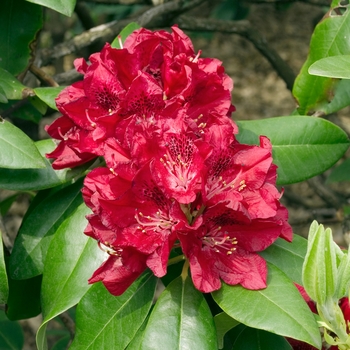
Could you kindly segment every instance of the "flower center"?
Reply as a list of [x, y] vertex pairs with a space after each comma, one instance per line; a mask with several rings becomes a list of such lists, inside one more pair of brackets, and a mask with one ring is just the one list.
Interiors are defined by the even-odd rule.
[[221, 231], [222, 227], [220, 226], [213, 229], [206, 234], [202, 239], [203, 246], [209, 247], [215, 251], [213, 252], [222, 253], [226, 253], [226, 255], [230, 255], [236, 250], [236, 246], [238, 243], [237, 238], [229, 236], [227, 231]]
[[137, 229], [142, 231], [142, 233], [146, 233], [151, 230], [152, 231], [162, 232], [165, 230], [170, 230], [171, 228], [175, 223], [160, 210], [159, 210], [151, 216], [150, 215], [146, 216], [141, 212], [136, 209], [136, 213], [134, 217], [137, 222], [140, 226], [137, 227]]

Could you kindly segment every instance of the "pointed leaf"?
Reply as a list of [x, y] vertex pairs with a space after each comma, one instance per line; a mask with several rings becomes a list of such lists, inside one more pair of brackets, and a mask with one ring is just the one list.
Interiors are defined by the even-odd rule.
[[[299, 106], [298, 110], [300, 114], [312, 114], [316, 112], [327, 114], [334, 112], [350, 104], [350, 96], [348, 93], [350, 86], [350, 81], [346, 80], [339, 82], [331, 78], [327, 78], [311, 75], [308, 72], [309, 67], [315, 62], [323, 58], [333, 56], [346, 55], [350, 55], [350, 41], [343, 39], [349, 37], [350, 32], [348, 23], [350, 12], [346, 11], [343, 15], [331, 15], [333, 11], [329, 11], [328, 13], [316, 27], [312, 36], [310, 46], [309, 55], [294, 83], [293, 92]], [[336, 7], [336, 4], [331, 5]]]
[[87, 350], [90, 349], [125, 349], [133, 338], [145, 319], [150, 309], [152, 304], [157, 282], [157, 278], [151, 273], [147, 272], [136, 281], [119, 297], [115, 297], [109, 293], [102, 283], [98, 283], [92, 286], [90, 290], [86, 293], [78, 305], [76, 317], [76, 334], [70, 349], [75, 350], [83, 348]]
[[259, 253], [264, 259], [274, 265], [286, 274], [292, 281], [302, 285], [302, 269], [307, 249], [307, 240], [300, 236], [295, 234], [291, 243], [284, 240], [280, 238], [269, 247], [265, 250]]
[[0, 103], [6, 104], [7, 102], [8, 104], [8, 98], [7, 100], [6, 94], [4, 90], [1, 85], [2, 82], [0, 80]]
[[189, 276], [184, 280], [180, 277], [169, 284], [159, 298], [151, 314], [144, 333], [140, 349], [144, 350], [183, 349], [217, 349], [216, 333], [212, 315], [207, 303], [202, 293], [195, 289]]
[[220, 349], [222, 349], [224, 345], [224, 337], [227, 332], [233, 328], [240, 324], [241, 323], [232, 318], [224, 312], [222, 312], [214, 316], [214, 320], [216, 328], [217, 333], [218, 347]]
[[0, 304], [4, 304], [7, 302], [9, 290], [8, 283], [6, 268], [4, 256], [4, 252], [3, 245], [1, 227], [0, 230]]
[[49, 245], [55, 233], [63, 221], [68, 218], [73, 211], [83, 202], [81, 194], [82, 180], [79, 181], [56, 192], [46, 198], [37, 206], [33, 210], [23, 221], [16, 238], [10, 259], [10, 269], [11, 277], [15, 279], [23, 279], [33, 277], [43, 273], [45, 259]]
[[0, 85], [4, 92], [7, 99], [14, 100], [18, 100], [22, 99], [22, 93], [23, 91], [26, 87], [19, 82], [13, 75], [4, 69], [0, 67]]
[[51, 108], [57, 110], [58, 110], [56, 105], [55, 100], [59, 93], [66, 87], [63, 86], [59, 86], [61, 87], [49, 87], [35, 88], [34, 91], [39, 98], [44, 102]]
[[127, 350], [142, 350], [141, 348], [141, 344], [144, 332], [147, 325], [149, 319], [149, 315], [148, 315], [136, 333], [134, 337], [131, 341], [127, 347]]
[[314, 221], [310, 228], [310, 237], [308, 243], [308, 248], [302, 271], [303, 285], [310, 298], [320, 304], [325, 304], [326, 300], [333, 297], [336, 288], [337, 270], [336, 252], [334, 247], [335, 243], [333, 241], [332, 233], [330, 229], [324, 229], [323, 225], [317, 225]]
[[0, 156], [0, 168], [21, 169], [45, 168], [45, 161], [39, 152], [34, 143], [25, 133], [15, 126], [7, 121], [0, 122], [0, 147], [1, 151]]
[[25, 70], [29, 62], [31, 51], [30, 43], [35, 39], [37, 32], [41, 29], [43, 21], [42, 9], [38, 6], [29, 3], [23, 0], [2, 0], [0, 3], [0, 31], [2, 40], [0, 42], [0, 67], [15, 75], [16, 75]]
[[105, 257], [105, 253], [98, 249], [96, 242], [92, 239], [83, 234], [87, 222], [84, 216], [91, 211], [82, 203], [74, 213], [61, 224], [50, 244], [44, 266], [44, 270], [41, 295], [42, 297], [43, 322], [37, 333], [37, 345], [39, 350], [46, 349], [45, 344], [45, 333], [47, 322], [54, 317], [78, 303], [82, 297], [90, 287], [87, 281], [94, 271], [102, 262]]
[[[44, 158], [45, 168], [41, 169], [8, 169], [0, 168], [0, 188], [12, 190], [26, 191], [27, 190], [39, 190], [54, 187], [66, 183], [75, 179], [79, 178], [90, 165], [90, 163], [72, 169], [54, 170], [48, 160]], [[56, 147], [51, 138], [34, 143], [43, 156], [51, 151]]]
[[235, 329], [235, 335], [231, 336], [233, 343], [232, 350], [253, 350], [260, 349], [265, 350], [269, 349], [288, 350], [292, 350], [291, 346], [286, 339], [278, 335], [261, 330], [248, 327], [241, 325]]
[[52, 9], [67, 16], [71, 16], [73, 13], [75, 7], [76, 1], [77, 0], [27, 0], [27, 1], [47, 7]]
[[127, 25], [113, 41], [111, 44], [111, 46], [112, 48], [121, 49], [120, 43], [119, 41], [120, 39], [123, 44], [125, 40], [132, 32], [133, 32], [138, 29], [141, 28], [138, 23], [134, 22], [132, 22]]
[[300, 340], [308, 343], [316, 347], [321, 347], [321, 340], [320, 333], [315, 318], [297, 289], [284, 273], [274, 266], [268, 263], [269, 270], [268, 275], [267, 288], [262, 290], [255, 291], [246, 289], [240, 286], [230, 286], [223, 284], [222, 288], [212, 294], [216, 302], [228, 315], [247, 326], [259, 329]]
[[350, 55], [340, 55], [338, 56], [326, 57], [315, 62], [310, 66], [308, 71], [312, 75], [327, 77], [347, 79], [350, 79]]
[[328, 169], [339, 160], [348, 148], [350, 143], [348, 138], [345, 132], [337, 126], [323, 119], [313, 117], [301, 116], [289, 116], [250, 121], [241, 121], [237, 123], [239, 127], [240, 131], [236, 138], [242, 143], [257, 144], [259, 135], [267, 136], [270, 140], [273, 146], [273, 161], [278, 167], [277, 174], [278, 172], [277, 184], [289, 184], [305, 180], [323, 172]]
[[347, 254], [344, 253], [341, 260], [340, 264], [338, 268], [337, 279], [337, 283], [335, 297], [340, 300], [342, 298], [348, 295], [349, 294], [350, 280], [350, 250], [348, 250]]
[[24, 337], [22, 329], [18, 322], [12, 322], [8, 320], [3, 311], [0, 310], [0, 349], [13, 350], [22, 350], [24, 343]]

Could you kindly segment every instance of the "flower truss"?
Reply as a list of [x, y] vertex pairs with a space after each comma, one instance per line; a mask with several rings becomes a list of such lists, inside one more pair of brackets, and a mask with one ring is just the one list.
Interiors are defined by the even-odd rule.
[[196, 54], [189, 38], [175, 25], [170, 33], [162, 30], [154, 32], [144, 29], [137, 30], [128, 37], [120, 50], [106, 44], [102, 51], [90, 56], [90, 65], [82, 59], [75, 60], [75, 67], [85, 78], [63, 90], [56, 101], [62, 115], [47, 128], [48, 133], [59, 142], [57, 148], [46, 156], [54, 159], [53, 165], [55, 169], [78, 166], [100, 156], [104, 158], [106, 167], [95, 168], [87, 175], [82, 192], [85, 203], [92, 211], [85, 233], [98, 241], [99, 246], [109, 254], [108, 258], [95, 272], [88, 282], [102, 281], [111, 294], [121, 295], [147, 267], [158, 277], [165, 276], [171, 249], [180, 250], [188, 261], [194, 286], [205, 293], [220, 289], [222, 281], [231, 285], [239, 284], [253, 290], [266, 287], [267, 263], [256, 253], [268, 248], [279, 236], [291, 242], [293, 232], [287, 222], [288, 212], [279, 202], [281, 195], [276, 188], [276, 167], [272, 162], [272, 148], [269, 140], [261, 135], [259, 146], [240, 144], [235, 137], [239, 130], [229, 116], [235, 110], [231, 102], [232, 81], [225, 73], [220, 61], [212, 58], [200, 58], [200, 52]]

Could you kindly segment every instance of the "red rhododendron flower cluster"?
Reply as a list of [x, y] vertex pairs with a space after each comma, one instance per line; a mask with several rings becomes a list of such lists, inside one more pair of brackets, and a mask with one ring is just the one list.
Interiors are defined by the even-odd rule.
[[232, 80], [226, 75], [220, 61], [208, 58], [201, 58], [195, 53], [190, 39], [177, 27], [173, 27], [172, 32], [138, 29], [127, 38], [122, 49], [114, 49], [108, 44], [98, 53], [91, 55], [89, 65], [82, 58], [75, 61], [76, 69], [84, 75], [84, 79], [63, 90], [57, 99], [57, 105], [62, 114], [47, 130], [50, 135], [60, 141], [56, 149], [47, 156], [54, 159], [53, 168], [58, 169], [80, 165], [101, 155], [107, 166], [94, 169], [87, 175], [82, 192], [84, 200], [93, 213], [87, 217], [89, 222], [85, 233], [98, 241], [109, 256], [88, 282], [102, 281], [112, 294], [120, 296], [147, 267], [160, 278], [166, 274], [170, 250], [180, 248], [189, 262], [192, 279], [196, 288], [203, 292], [210, 292], [220, 288], [221, 280], [232, 285], [239, 284], [249, 289], [260, 289], [266, 287], [267, 264], [256, 252], [264, 250], [279, 237], [291, 241], [292, 230], [287, 221], [287, 210], [278, 202], [281, 195], [276, 188], [276, 167], [272, 162], [271, 145], [267, 137], [260, 137], [260, 146], [240, 144], [235, 137], [239, 129], [229, 117], [234, 109], [231, 103]]

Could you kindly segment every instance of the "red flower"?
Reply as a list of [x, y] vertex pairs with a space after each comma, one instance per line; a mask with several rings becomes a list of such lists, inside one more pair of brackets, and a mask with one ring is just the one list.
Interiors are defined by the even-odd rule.
[[59, 141], [57, 148], [46, 157], [54, 158], [53, 167], [57, 169], [77, 166], [99, 156], [103, 157], [107, 167], [94, 169], [86, 176], [82, 192], [85, 203], [93, 212], [87, 216], [89, 223], [84, 233], [98, 241], [99, 245], [109, 256], [90, 279], [90, 284], [101, 280], [112, 294], [119, 295], [148, 267], [160, 278], [166, 274], [169, 255], [174, 246], [182, 249], [189, 262], [194, 285], [203, 293], [219, 289], [222, 281], [232, 285], [239, 284], [249, 289], [260, 289], [266, 286], [266, 262], [256, 253], [270, 246], [279, 236], [291, 241], [293, 232], [287, 222], [288, 213], [279, 201], [281, 195], [276, 188], [276, 166], [272, 164], [271, 144], [267, 138], [261, 137], [260, 146], [242, 145], [234, 138], [239, 129], [229, 117], [234, 109], [231, 103], [232, 80], [226, 75], [220, 61], [195, 54], [191, 41], [179, 28], [173, 27], [171, 32], [140, 29], [129, 36], [120, 50], [114, 49], [107, 43], [101, 52], [90, 56], [90, 66], [82, 58], [75, 61], [76, 68], [83, 76], [83, 80], [63, 90], [57, 99], [57, 107], [63, 115], [46, 129], [50, 135]]
[[[119, 127], [123, 121], [131, 118], [128, 123], [138, 123], [141, 119], [152, 128], [153, 123], [161, 118], [177, 117], [176, 111], [183, 110], [190, 119], [204, 117], [202, 122], [212, 115], [224, 119], [233, 111], [230, 95], [233, 86], [232, 81], [224, 72], [220, 61], [209, 59], [199, 59], [194, 53], [191, 41], [180, 29], [174, 26], [172, 34], [162, 31], [154, 32], [144, 29], [135, 32], [129, 36], [121, 50], [113, 49], [107, 43], [101, 52], [90, 56], [90, 66], [82, 58], [75, 61], [76, 69], [84, 75], [84, 79], [63, 90], [56, 100], [57, 106], [63, 116], [46, 129], [53, 138], [60, 140], [59, 146], [52, 152], [47, 154], [47, 158], [54, 158], [53, 167], [57, 169], [77, 166], [97, 156], [107, 156], [107, 163], [113, 162], [105, 147], [108, 139], [115, 139], [112, 143], [123, 144], [123, 136]], [[123, 155], [133, 150], [122, 150]]]

